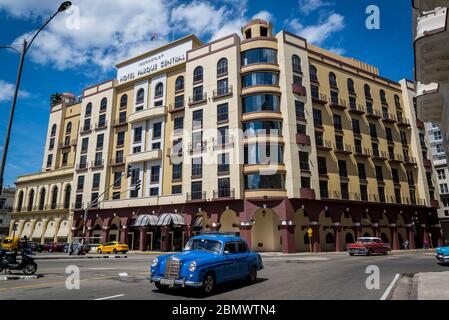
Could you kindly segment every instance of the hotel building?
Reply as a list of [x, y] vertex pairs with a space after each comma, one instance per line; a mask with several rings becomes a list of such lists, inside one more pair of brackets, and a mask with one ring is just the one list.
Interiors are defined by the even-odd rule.
[[[443, 147], [447, 153], [449, 149], [449, 124], [448, 120], [449, 104], [449, 61], [448, 57], [449, 49], [449, 23], [448, 2], [444, 0], [413, 0], [414, 23], [415, 79], [417, 83], [417, 95], [416, 100], [419, 117], [424, 121], [435, 123], [439, 128], [433, 127], [430, 123], [431, 139], [433, 134], [437, 134], [436, 140], [436, 146], [439, 150], [434, 149], [434, 163], [438, 171], [443, 194], [447, 194], [445, 176], [442, 175], [443, 165], [447, 165], [446, 160], [442, 160]], [[442, 195], [442, 200], [445, 208], [439, 211], [439, 215], [446, 239], [449, 235], [446, 196]]]
[[14, 197], [15, 193], [15, 189], [11, 188], [5, 188], [1, 194], [0, 195], [0, 237], [3, 235], [8, 235], [9, 231], [10, 223], [10, 217], [13, 207]]
[[[409, 239], [412, 248], [421, 247], [424, 240], [429, 238], [435, 246], [443, 241], [437, 215], [439, 197], [429, 151], [425, 127], [415, 114], [415, 84], [405, 79], [399, 83], [380, 76], [377, 68], [356, 60], [340, 56], [309, 44], [307, 40], [285, 31], [273, 35], [272, 24], [262, 20], [253, 20], [243, 28], [241, 37], [236, 34], [205, 44], [192, 35], [118, 64], [116, 79], [85, 89], [81, 98], [65, 95], [62, 103], [52, 106], [43, 172], [36, 175], [18, 178], [14, 220], [21, 235], [40, 235], [44, 242], [48, 221], [54, 221], [56, 227], [49, 234], [59, 240], [62, 220], [70, 223], [69, 239], [85, 236], [91, 244], [116, 240], [128, 243], [133, 250], [180, 250], [187, 239], [202, 231], [236, 232], [246, 239], [255, 251], [307, 252], [310, 246], [316, 251], [342, 251], [359, 236], [378, 236], [398, 250], [403, 240]], [[46, 210], [46, 205], [63, 203], [61, 210]], [[42, 221], [42, 232], [35, 232], [37, 221]], [[309, 227], [314, 231], [310, 240], [307, 234]], [[44, 210], [34, 205], [44, 201]], [[44, 188], [45, 201], [38, 197]], [[72, 131], [65, 128], [72, 121]], [[62, 167], [64, 158], [69, 165]]]

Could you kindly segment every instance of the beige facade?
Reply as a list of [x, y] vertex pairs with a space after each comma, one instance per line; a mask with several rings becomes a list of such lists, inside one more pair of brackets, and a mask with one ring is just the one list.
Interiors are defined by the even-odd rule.
[[[194, 229], [240, 232], [256, 250], [304, 251], [306, 230], [311, 225], [317, 230], [314, 249], [338, 250], [361, 234], [383, 235], [398, 248], [398, 234], [402, 240], [411, 235], [412, 215], [419, 212], [434, 212], [438, 206], [437, 195], [433, 187], [433, 169], [427, 162], [426, 132], [420, 128], [414, 109], [412, 84], [405, 80], [398, 83], [380, 76], [377, 68], [356, 60], [340, 56], [308, 44], [307, 40], [284, 31], [272, 35], [272, 25], [262, 20], [254, 20], [242, 29], [242, 38], [234, 34], [204, 45], [194, 36], [186, 37], [117, 65], [117, 78], [84, 90], [82, 101], [77, 106], [77, 114], [68, 115], [63, 104], [50, 118], [49, 137], [62, 140], [64, 133], [53, 134], [50, 125], [57, 122], [65, 125], [71, 119], [80, 128], [70, 157], [76, 156], [71, 181], [72, 187], [71, 200], [74, 217], [73, 233], [79, 237], [86, 222], [87, 238], [97, 242], [120, 238], [140, 249], [179, 247]], [[368, 209], [360, 212], [362, 207], [384, 210], [384, 215], [367, 216]], [[156, 224], [167, 228], [156, 228], [155, 219], [164, 219], [170, 213], [167, 226], [164, 221]], [[416, 231], [415, 237], [422, 240], [427, 237], [427, 231]], [[19, 179], [25, 191], [35, 185], [37, 177], [33, 177], [29, 187]], [[136, 222], [143, 215], [150, 215], [143, 227]], [[44, 164], [50, 174], [58, 168]], [[88, 219], [84, 221], [84, 209], [88, 209]], [[315, 215], [308, 212], [323, 207]], [[98, 206], [93, 202], [100, 196]], [[338, 211], [329, 213], [331, 207]]]

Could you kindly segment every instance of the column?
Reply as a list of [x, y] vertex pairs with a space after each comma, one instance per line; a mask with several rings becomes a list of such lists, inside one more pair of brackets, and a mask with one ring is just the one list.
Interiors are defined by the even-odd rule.
[[110, 228], [108, 227], [103, 227], [101, 238], [101, 243], [107, 243], [108, 241], [109, 232]]
[[312, 246], [313, 252], [315, 252], [316, 253], [321, 251], [320, 236], [320, 226], [316, 221], [316, 224], [311, 225], [311, 228], [313, 232], [312, 235]]
[[245, 240], [250, 248], [254, 249], [254, 247], [252, 243], [251, 235], [252, 225], [240, 225], [240, 237]]
[[423, 236], [422, 241], [424, 245], [424, 241], [427, 240], [429, 244], [429, 248], [430, 247], [429, 230], [427, 226], [423, 225], [421, 225], [423, 231], [423, 235], [421, 236]]
[[146, 251], [147, 245], [147, 228], [140, 228], [139, 248], [139, 251]]
[[352, 228], [354, 232], [355, 236], [355, 237], [354, 241], [358, 241], [356, 240], [362, 236], [362, 228], [361, 223], [354, 223], [354, 226]]
[[92, 231], [92, 227], [88, 226], [86, 227], [85, 242], [88, 243], [90, 242], [90, 239]]
[[391, 224], [390, 226], [390, 230], [392, 242], [392, 250], [400, 250], [400, 246], [399, 241], [398, 232], [397, 228], [395, 224]]
[[219, 223], [218, 225], [219, 215], [218, 213], [212, 213], [211, 215], [210, 224], [211, 222], [210, 230], [214, 232], [218, 232], [220, 228]]
[[282, 225], [280, 226], [280, 230], [282, 241], [282, 252], [285, 253], [294, 253], [296, 252], [295, 239], [295, 226], [293, 225]]
[[169, 228], [168, 226], [164, 226], [161, 230], [161, 251], [164, 252], [168, 252], [172, 250], [170, 241], [169, 232]]
[[332, 227], [334, 231], [335, 243], [335, 248], [336, 252], [340, 252], [342, 251], [341, 247], [342, 241], [341, 242], [342, 227], [339, 225], [335, 225]]
[[374, 232], [374, 237], [381, 238], [380, 229], [379, 223], [374, 223], [372, 224], [373, 234]]
[[132, 244], [128, 244], [128, 230], [127, 226], [122, 226], [122, 228], [120, 230], [120, 242], [126, 244], [130, 245]]
[[409, 244], [409, 249], [414, 249], [416, 248], [415, 243], [414, 235], [415, 236], [413, 229], [413, 225], [408, 225], [406, 226], [408, 238]]

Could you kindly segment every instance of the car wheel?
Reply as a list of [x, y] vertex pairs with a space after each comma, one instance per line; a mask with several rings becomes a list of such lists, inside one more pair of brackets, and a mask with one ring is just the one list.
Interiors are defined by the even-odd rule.
[[367, 253], [367, 256], [371, 256], [373, 252], [372, 253], [372, 249], [369, 249]]
[[257, 270], [256, 266], [252, 266], [250, 270], [250, 272], [247, 278], [248, 278], [249, 282], [251, 283], [255, 283], [257, 280]]
[[113, 254], [117, 254], [117, 250], [115, 248], [113, 251]]
[[23, 269], [23, 273], [26, 275], [32, 275], [36, 273], [37, 269], [37, 265], [35, 263], [31, 263], [29, 264]]
[[385, 255], [388, 255], [388, 250], [386, 250], [382, 253]]
[[354, 256], [354, 253], [349, 253], [350, 256]]
[[161, 285], [160, 282], [155, 282], [155, 284], [156, 288], [160, 291], [166, 291], [168, 288], [169, 287], [165, 285]]
[[207, 273], [204, 278], [203, 282], [202, 291], [207, 295], [209, 295], [214, 291], [215, 287], [215, 278], [213, 274], [214, 273]]
[[98, 249], [97, 252], [98, 254], [102, 254], [102, 250], [100, 249]]

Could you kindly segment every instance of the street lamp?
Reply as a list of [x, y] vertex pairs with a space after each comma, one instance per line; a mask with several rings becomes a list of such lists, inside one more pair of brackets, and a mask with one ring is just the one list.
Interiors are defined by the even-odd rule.
[[[5, 139], [2, 155], [0, 166], [0, 195], [2, 194], [4, 177], [3, 179], [10, 138], [11, 131], [17, 99], [18, 96], [25, 56], [29, 49], [32, 44], [38, 35], [55, 17], [59, 13], [65, 11], [70, 8], [72, 4], [70, 1], [67, 1], [62, 3], [56, 12], [35, 32], [33, 37], [29, 43], [24, 38], [23, 42], [22, 49], [20, 53], [21, 55], [14, 93], [11, 107], [9, 120], [7, 129]], [[11, 46], [0, 46], [0, 48], [5, 48], [12, 49], [17, 51], [18, 50]]]

